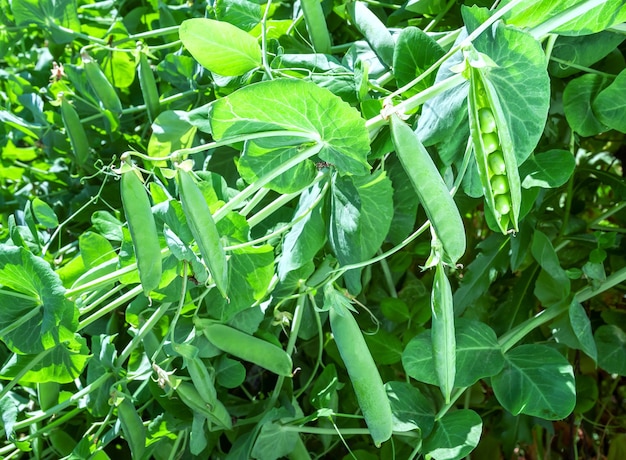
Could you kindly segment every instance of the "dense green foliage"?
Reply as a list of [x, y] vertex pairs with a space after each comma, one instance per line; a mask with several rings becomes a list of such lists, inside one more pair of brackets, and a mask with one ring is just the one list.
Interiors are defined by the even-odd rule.
[[512, 0], [499, 2], [448, 0], [258, 2], [254, 0], [178, 1], [0, 0], [0, 413], [2, 458], [264, 459], [357, 458], [456, 460], [462, 458], [619, 458], [626, 445], [626, 301], [626, 187], [623, 167], [626, 126], [626, 2], [619, 0]]

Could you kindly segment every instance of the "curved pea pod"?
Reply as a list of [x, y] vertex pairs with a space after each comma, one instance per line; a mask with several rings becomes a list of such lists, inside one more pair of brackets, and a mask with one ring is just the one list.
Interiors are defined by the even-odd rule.
[[218, 426], [218, 428], [228, 430], [232, 429], [232, 419], [225, 406], [217, 399], [212, 405], [205, 403], [194, 385], [188, 382], [182, 382], [177, 386], [176, 391], [182, 402], [190, 408], [194, 412], [205, 417], [211, 422]]
[[196, 326], [207, 338], [211, 343], [221, 350], [243, 360], [253, 363], [278, 375], [287, 377], [291, 377], [293, 372], [293, 365], [291, 356], [282, 349], [271, 343], [243, 332], [239, 330], [226, 325], [217, 323], [210, 320], [197, 319], [193, 320]]
[[214, 384], [214, 380], [209, 370], [202, 360], [197, 354], [185, 353], [183, 355], [185, 364], [191, 378], [193, 384], [204, 402], [209, 405], [213, 405], [217, 400], [217, 393]]
[[[516, 158], [510, 131], [500, 102], [497, 93], [488, 78], [488, 66], [478, 64], [474, 67], [470, 66], [472, 62], [480, 62], [470, 51], [469, 68], [470, 87], [468, 98], [468, 105], [470, 129], [478, 170], [487, 206], [492, 212], [500, 230], [504, 233], [514, 232], [518, 231], [518, 222], [521, 203], [521, 186]], [[484, 61], [491, 61], [485, 57]]]
[[90, 145], [84, 128], [76, 111], [70, 102], [65, 97], [61, 97], [61, 110], [62, 120], [72, 148], [76, 162], [81, 167], [85, 165], [88, 159], [90, 152]]
[[207, 203], [200, 189], [187, 171], [179, 169], [177, 174], [179, 191], [183, 209], [192, 234], [198, 246], [201, 255], [210, 272], [217, 287], [224, 297], [227, 297], [228, 277], [228, 270], [225, 252], [222, 245], [221, 240]]
[[340, 304], [331, 306], [329, 313], [330, 326], [336, 344], [346, 368], [360, 407], [374, 443], [378, 447], [392, 436], [393, 423], [390, 403], [385, 391], [381, 377], [359, 327], [351, 312], [344, 306]]
[[135, 406], [127, 399], [123, 399], [117, 407], [118, 411], [118, 415], [125, 438], [130, 448], [133, 458], [141, 459], [145, 451], [146, 443], [146, 430], [141, 418], [137, 412]]
[[150, 122], [154, 122], [160, 111], [160, 100], [157, 86], [154, 75], [145, 52], [140, 51], [138, 69], [139, 81], [144, 101], [145, 102]]
[[414, 188], [430, 222], [431, 226], [443, 249], [442, 260], [451, 265], [455, 265], [466, 249], [466, 241], [464, 225], [457, 207], [435, 164], [429, 154], [412, 129], [394, 113], [390, 118], [392, 138], [396, 153]]
[[81, 56], [84, 67], [85, 74], [90, 85], [103, 107], [118, 115], [122, 114], [122, 105], [118, 95], [115, 89], [106, 76], [96, 61], [92, 58], [87, 53], [83, 53]]
[[140, 280], [145, 294], [147, 295], [159, 286], [162, 273], [162, 266], [159, 240], [156, 225], [147, 193], [135, 169], [130, 168], [122, 173], [121, 184], [121, 191], [122, 201], [127, 220], [136, 257]]
[[433, 356], [438, 382], [447, 404], [450, 402], [450, 396], [454, 386], [456, 367], [456, 346], [454, 316], [453, 299], [451, 288], [443, 266], [440, 262], [436, 268], [433, 287], [431, 295], [432, 321], [432, 336]]

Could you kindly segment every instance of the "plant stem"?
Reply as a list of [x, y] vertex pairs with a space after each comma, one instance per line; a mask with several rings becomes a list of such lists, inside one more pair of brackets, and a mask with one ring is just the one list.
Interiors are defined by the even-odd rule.
[[143, 287], [139, 284], [120, 297], [103, 308], [99, 310], [91, 316], [83, 320], [79, 323], [78, 330], [79, 331], [83, 329], [100, 318], [110, 313], [120, 306], [128, 302], [129, 302], [143, 291]]

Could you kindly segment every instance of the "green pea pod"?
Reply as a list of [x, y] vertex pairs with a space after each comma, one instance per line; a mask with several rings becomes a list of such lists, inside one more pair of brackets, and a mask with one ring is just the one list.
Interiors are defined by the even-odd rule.
[[178, 169], [178, 178], [179, 191], [184, 212], [192, 234], [198, 246], [201, 255], [209, 270], [218, 289], [227, 298], [228, 270], [225, 252], [222, 245], [221, 240], [207, 203], [200, 189], [188, 172]]
[[521, 183], [511, 135], [498, 94], [488, 78], [490, 63], [491, 59], [469, 48], [466, 52], [470, 83], [468, 103], [470, 130], [479, 174], [487, 206], [493, 214], [500, 230], [504, 233], [517, 232], [519, 215], [521, 204]]
[[291, 356], [282, 349], [266, 341], [243, 332], [232, 327], [214, 322], [210, 320], [196, 319], [194, 321], [196, 326], [207, 338], [211, 343], [221, 350], [241, 359], [255, 364], [276, 374], [291, 378], [293, 371], [293, 365]]
[[432, 319], [432, 341], [434, 362], [439, 385], [447, 403], [450, 403], [450, 396], [454, 386], [456, 367], [456, 347], [453, 300], [451, 288], [443, 264], [439, 263], [436, 268], [434, 282], [431, 297]]
[[205, 403], [194, 385], [189, 382], [182, 382], [177, 386], [176, 391], [182, 402], [190, 408], [194, 412], [205, 417], [219, 428], [228, 430], [232, 429], [232, 419], [225, 406], [217, 399], [214, 404], [210, 406]]
[[428, 152], [418, 138], [413, 130], [395, 114], [390, 117], [392, 139], [398, 157], [412, 184], [425, 211], [433, 230], [443, 249], [442, 259], [450, 265], [455, 265], [459, 258], [464, 254], [466, 247], [466, 241], [464, 225], [457, 207], [448, 189]]
[[360, 407], [374, 443], [378, 447], [391, 437], [393, 425], [390, 403], [384, 388], [382, 380], [378, 370], [357, 323], [352, 314], [345, 306], [339, 304], [331, 306], [329, 313], [330, 324], [334, 339], [346, 368]]
[[144, 52], [140, 51], [139, 56], [139, 62], [138, 69], [139, 81], [144, 101], [145, 102], [150, 122], [154, 122], [160, 111], [160, 102], [158, 90], [152, 69], [151, 68], [146, 55]]
[[65, 97], [61, 97], [61, 110], [62, 120], [74, 154], [75, 159], [79, 167], [83, 167], [87, 162], [90, 152], [90, 145], [84, 128], [76, 111], [69, 101]]
[[185, 358], [186, 366], [193, 383], [198, 392], [205, 403], [212, 406], [217, 402], [217, 394], [213, 379], [207, 367], [199, 357], [196, 356], [192, 358]]
[[83, 62], [85, 74], [90, 85], [103, 107], [118, 115], [122, 114], [122, 104], [115, 89], [106, 76], [96, 61], [90, 57], [87, 53], [83, 53], [81, 56]]
[[118, 411], [118, 415], [125, 438], [131, 450], [132, 458], [139, 459], [143, 458], [146, 445], [146, 430], [141, 418], [137, 412], [135, 406], [127, 399], [123, 399], [117, 407]]
[[156, 225], [147, 193], [135, 169], [129, 169], [122, 173], [121, 184], [121, 191], [122, 201], [127, 220], [136, 257], [140, 280], [145, 294], [147, 295], [159, 286], [161, 280], [162, 268], [159, 240]]
[[331, 41], [322, 6], [320, 0], [302, 0], [301, 5], [308, 33], [316, 53], [327, 54], [331, 54]]

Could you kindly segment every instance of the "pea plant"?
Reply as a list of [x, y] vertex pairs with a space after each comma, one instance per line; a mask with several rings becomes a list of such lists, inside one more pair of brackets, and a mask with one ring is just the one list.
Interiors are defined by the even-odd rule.
[[210, 2], [53, 0], [1, 0], [0, 5], [0, 193], [0, 405], [3, 458], [70, 459], [317, 459], [592, 458], [617, 459], [626, 447], [626, 307], [625, 206], [626, 6], [620, 0], [398, 1], [298, 1], [215, 0]]

